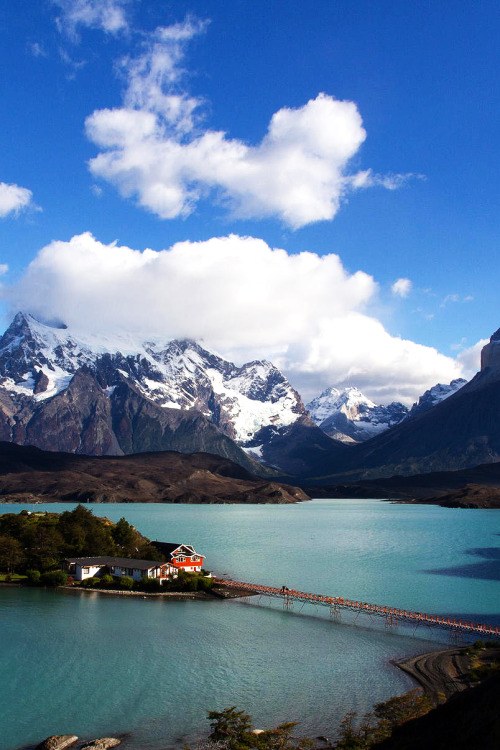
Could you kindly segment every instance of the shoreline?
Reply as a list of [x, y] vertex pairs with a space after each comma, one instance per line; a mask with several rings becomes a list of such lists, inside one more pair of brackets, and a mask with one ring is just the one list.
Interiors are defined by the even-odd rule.
[[465, 647], [445, 649], [426, 653], [398, 661], [392, 660], [392, 664], [409, 675], [423, 688], [425, 693], [436, 699], [440, 693], [444, 695], [447, 699], [456, 693], [464, 690], [473, 684], [469, 677], [469, 657], [464, 652]]

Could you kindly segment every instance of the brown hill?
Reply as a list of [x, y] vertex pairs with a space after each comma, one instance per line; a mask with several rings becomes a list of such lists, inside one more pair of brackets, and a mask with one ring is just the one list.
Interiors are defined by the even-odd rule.
[[0, 441], [0, 496], [3, 501], [26, 502], [34, 501], [117, 502], [246, 503], [291, 503], [310, 499], [302, 489], [281, 483], [265, 481], [254, 476], [237, 464], [219, 456], [206, 453], [183, 454], [171, 451], [112, 457], [90, 457], [65, 453], [47, 452], [31, 447], [24, 447]]

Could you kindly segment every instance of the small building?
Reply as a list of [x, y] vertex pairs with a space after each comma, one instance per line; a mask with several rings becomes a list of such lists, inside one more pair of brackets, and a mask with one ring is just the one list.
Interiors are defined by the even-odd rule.
[[178, 570], [183, 570], [187, 572], [199, 572], [202, 570], [205, 557], [197, 553], [193, 546], [185, 544], [178, 544], [155, 541], [151, 543], [160, 552], [164, 555], [168, 562]]
[[114, 576], [128, 576], [137, 581], [144, 577], [162, 580], [168, 578], [177, 576], [178, 569], [168, 562], [102, 556], [96, 557], [66, 558], [64, 567], [66, 571], [78, 581], [93, 577], [100, 577], [106, 574]]

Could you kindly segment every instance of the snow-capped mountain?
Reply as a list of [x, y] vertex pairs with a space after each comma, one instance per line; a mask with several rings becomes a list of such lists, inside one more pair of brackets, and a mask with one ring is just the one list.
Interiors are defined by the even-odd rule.
[[410, 415], [414, 415], [423, 413], [450, 396], [456, 392], [466, 384], [468, 381], [462, 378], [452, 380], [449, 384], [442, 384], [440, 383], [427, 390], [412, 407], [410, 411]]
[[306, 406], [314, 422], [329, 436], [346, 443], [361, 442], [381, 433], [390, 427], [402, 421], [408, 414], [408, 408], [398, 402], [393, 402], [387, 406], [377, 405], [369, 399], [356, 387], [347, 387], [341, 390], [334, 387], [329, 387], [319, 396], [314, 399]]
[[[121, 418], [117, 411], [118, 390], [125, 384], [134, 391], [135, 397], [141, 396], [147, 400], [148, 408], [159, 407], [165, 412], [195, 410], [200, 413], [225, 435], [244, 447], [252, 444], [248, 451], [258, 456], [262, 450], [258, 433], [272, 426], [274, 431], [288, 427], [301, 418], [307, 419], [301, 398], [278, 369], [268, 361], [254, 361], [238, 367], [190, 340], [164, 342], [155, 340], [143, 341], [128, 335], [94, 336], [39, 322], [29, 314], [18, 313], [0, 340], [0, 371], [3, 411], [8, 414], [12, 440], [19, 442], [20, 424], [28, 426], [35, 415], [49, 412], [48, 403], [68, 394], [70, 386], [75, 389], [75, 376], [93, 378], [99, 396], [100, 408], [113, 414], [115, 422]], [[106, 449], [91, 451], [109, 453], [128, 452], [121, 443], [111, 439]], [[145, 449], [160, 449], [147, 445]], [[113, 423], [110, 430], [117, 432]]]

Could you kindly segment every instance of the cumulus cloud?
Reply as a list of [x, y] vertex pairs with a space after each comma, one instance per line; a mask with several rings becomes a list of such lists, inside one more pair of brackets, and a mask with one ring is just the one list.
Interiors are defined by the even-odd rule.
[[127, 8], [132, 0], [52, 0], [53, 4], [59, 8], [60, 14], [57, 19], [58, 28], [74, 39], [78, 39], [78, 27], [98, 28], [108, 33], [115, 34], [128, 29]]
[[165, 219], [189, 215], [201, 199], [210, 195], [229, 209], [233, 217], [248, 218], [278, 217], [294, 230], [311, 222], [333, 219], [349, 192], [378, 185], [390, 189], [398, 188], [409, 176], [401, 175], [377, 176], [370, 171], [349, 172], [350, 164], [366, 137], [360, 114], [354, 102], [337, 100], [323, 92], [299, 108], [283, 107], [272, 115], [266, 134], [257, 145], [249, 145], [223, 132], [202, 128], [201, 101], [185, 91], [182, 63], [188, 41], [205, 30], [206, 24], [188, 17], [183, 23], [157, 29], [146, 40], [140, 55], [123, 59], [120, 69], [127, 82], [122, 107], [95, 111], [86, 120], [88, 138], [103, 150], [89, 164], [92, 174], [112, 183], [124, 197], [135, 199], [139, 205]]
[[463, 376], [470, 378], [480, 369], [480, 357], [482, 348], [489, 342], [489, 339], [481, 339], [473, 345], [464, 349], [458, 354], [457, 359], [463, 367], [465, 371], [465, 375]]
[[21, 187], [15, 184], [11, 184], [0, 182], [0, 217], [5, 217], [10, 214], [16, 216], [22, 211], [30, 208], [37, 208], [32, 200], [34, 196], [29, 189]]
[[104, 245], [85, 232], [67, 242], [54, 241], [41, 250], [27, 270], [23, 279], [6, 293], [12, 307], [26, 309], [45, 319], [61, 319], [76, 330], [106, 333], [126, 330], [144, 338], [190, 338], [202, 340], [225, 356], [240, 362], [265, 357], [276, 363], [307, 399], [331, 384], [355, 384], [365, 389], [369, 396], [383, 402], [398, 398], [410, 403], [430, 385], [460, 376], [460, 365], [433, 349], [390, 335], [367, 309], [377, 290], [376, 280], [364, 272], [348, 273], [336, 254], [321, 256], [308, 252], [293, 254], [271, 248], [261, 239], [232, 235], [199, 242], [180, 242], [163, 251], [139, 251], [115, 244]]
[[392, 284], [391, 289], [392, 293], [397, 296], [404, 298], [408, 296], [411, 291], [412, 287], [412, 283], [410, 279], [406, 278], [399, 278]]

